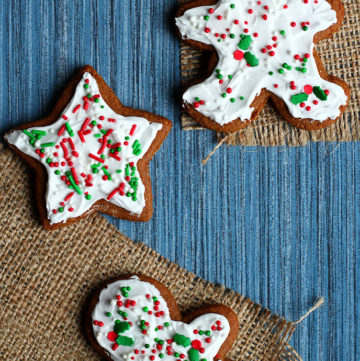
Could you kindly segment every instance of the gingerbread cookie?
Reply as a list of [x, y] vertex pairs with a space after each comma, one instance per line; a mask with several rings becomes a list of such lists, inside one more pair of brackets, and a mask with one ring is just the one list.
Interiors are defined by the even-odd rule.
[[116, 217], [136, 221], [146, 221], [151, 218], [153, 210], [151, 185], [148, 164], [171, 129], [171, 122], [164, 118], [142, 111], [123, 106], [113, 92], [92, 67], [86, 66], [75, 76], [66, 89], [50, 115], [44, 119], [18, 127], [5, 135], [5, 140], [9, 146], [19, 154], [36, 171], [36, 198], [42, 223], [48, 229], [55, 229], [71, 224], [95, 211], [99, 211]]
[[189, 87], [183, 95], [183, 104], [185, 109], [198, 123], [213, 130], [225, 132], [234, 132], [247, 126], [257, 118], [269, 98], [285, 119], [296, 127], [309, 130], [324, 128], [334, 123], [344, 112], [349, 101], [350, 91], [345, 82], [328, 74], [323, 67], [319, 57], [314, 48], [314, 43], [331, 36], [341, 25], [345, 13], [341, 0], [258, 0], [221, 0], [217, 2], [213, 0], [197, 0], [183, 6], [179, 11], [176, 21], [180, 37], [189, 44], [212, 52], [209, 72], [203, 81]]
[[85, 328], [87, 337], [96, 350], [107, 360], [120, 361], [153, 361], [157, 360], [172, 361], [211, 361], [215, 359], [224, 359], [227, 352], [232, 346], [238, 332], [238, 322], [236, 314], [226, 306], [220, 305], [207, 306], [192, 312], [185, 316], [180, 314], [173, 296], [165, 286], [153, 279], [140, 275], [124, 276], [101, 287], [90, 300], [85, 316]]

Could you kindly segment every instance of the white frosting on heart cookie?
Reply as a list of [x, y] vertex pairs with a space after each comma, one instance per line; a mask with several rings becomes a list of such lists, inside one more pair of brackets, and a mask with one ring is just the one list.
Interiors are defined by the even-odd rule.
[[254, 110], [251, 104], [264, 88], [281, 98], [286, 104], [291, 115], [296, 118], [310, 119], [322, 122], [328, 119], [336, 119], [341, 113], [339, 108], [347, 104], [347, 97], [342, 87], [321, 78], [313, 54], [314, 44], [313, 39], [315, 34], [330, 27], [337, 22], [337, 15], [326, 0], [220, 0], [217, 5], [192, 8], [176, 19], [176, 23], [184, 39], [190, 39], [213, 46], [218, 54], [219, 60], [216, 71], [205, 81], [188, 89], [183, 98], [185, 103], [193, 106], [201, 113], [223, 126], [237, 119], [245, 121], [250, 119]]
[[87, 211], [99, 200], [104, 199], [115, 205], [135, 214], [141, 214], [145, 206], [145, 188], [137, 168], [137, 163], [146, 153], [163, 126], [159, 123], [153, 123], [144, 118], [138, 117], [125, 117], [114, 112], [101, 96], [97, 82], [91, 74], [85, 73], [77, 87], [74, 96], [57, 121], [49, 126], [32, 128], [21, 131], [15, 131], [8, 134], [5, 139], [24, 153], [38, 160], [45, 166], [48, 176], [48, 186], [46, 194], [46, 205], [50, 224], [65, 222], [70, 218], [81, 216]]
[[176, 361], [212, 361], [229, 334], [230, 328], [228, 320], [222, 315], [213, 313], [205, 314], [195, 319], [189, 324], [171, 320], [168, 305], [155, 286], [134, 276], [130, 279], [114, 282], [101, 291], [98, 302], [95, 307], [92, 314], [93, 329], [95, 337], [100, 346], [109, 354], [114, 361], [132, 360], [151, 361], [157, 360]]

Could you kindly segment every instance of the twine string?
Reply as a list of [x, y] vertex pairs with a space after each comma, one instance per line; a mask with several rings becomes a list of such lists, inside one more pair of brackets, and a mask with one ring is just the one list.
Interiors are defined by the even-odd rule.
[[202, 164], [205, 165], [207, 164], [210, 159], [223, 144], [228, 140], [230, 136], [234, 134], [235, 133], [230, 133], [221, 139], [219, 143], [218, 143], [208, 155], [205, 159], [202, 160]]
[[325, 301], [324, 297], [319, 297], [321, 298], [318, 298], [313, 307], [308, 310], [305, 314], [296, 321], [292, 323], [296, 325], [301, 323], [303, 321], [311, 314], [316, 310], [320, 308], [324, 303]]

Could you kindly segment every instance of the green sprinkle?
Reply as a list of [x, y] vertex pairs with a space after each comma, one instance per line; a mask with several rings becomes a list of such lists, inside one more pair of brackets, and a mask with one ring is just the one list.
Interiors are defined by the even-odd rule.
[[280, 34], [284, 36], [285, 34], [286, 36], [286, 31], [284, 30], [282, 30], [281, 29]]
[[90, 199], [92, 198], [90, 194], [88, 194], [84, 197], [88, 200], [92, 200]]
[[144, 307], [143, 310], [144, 312], [148, 312], [148, 307]]
[[106, 315], [107, 317], [111, 317], [113, 315], [109, 312], [107, 312]]
[[102, 154], [100, 157], [101, 159], [105, 159], [105, 155]]
[[62, 213], [64, 210], [64, 209], [65, 208], [61, 207], [57, 210]]
[[91, 125], [96, 126], [96, 124], [97, 124], [95, 120], [94, 119], [91, 123]]
[[305, 93], [298, 93], [300, 94], [293, 95], [291, 98], [291, 102], [296, 105], [304, 102], [308, 100], [309, 96]]
[[119, 345], [124, 346], [133, 346], [134, 344], [134, 342], [132, 338], [130, 337], [124, 336], [120, 336], [116, 339], [116, 343]]
[[241, 35], [241, 39], [242, 38], [239, 44], [238, 45], [239, 48], [243, 50], [248, 50], [252, 42], [252, 37], [249, 35]]
[[234, 34], [230, 34], [230, 38], [233, 39], [235, 38], [235, 35]]
[[47, 158], [46, 160], [46, 164], [47, 162], [48, 164], [52, 162], [52, 159], [51, 158]]
[[231, 97], [230, 102], [235, 103], [236, 99], [235, 101], [235, 98], [232, 98]]
[[40, 130], [33, 130], [30, 132], [36, 135], [46, 136], [48, 134], [44, 131]]
[[175, 357], [179, 357], [181, 355], [177, 352], [175, 352], [174, 355]]
[[273, 70], [272, 72], [271, 70], [269, 73], [270, 76], [273, 76], [274, 74]]
[[242, 95], [240, 98], [240, 100], [244, 100], [245, 99]]
[[259, 65], [259, 60], [256, 56], [249, 52], [246, 52], [244, 55], [244, 57], [247, 62], [251, 67], [255, 67]]
[[130, 324], [127, 322], [119, 322], [114, 325], [114, 332], [119, 333], [117, 334], [123, 333], [129, 330], [130, 328]]
[[32, 139], [34, 139], [35, 138], [33, 134], [32, 134], [28, 131], [25, 129], [21, 131]]
[[184, 347], [186, 347], [190, 346], [191, 342], [190, 338], [187, 337], [183, 335], [179, 334], [175, 334], [173, 338], [175, 343]]
[[66, 121], [65, 125], [68, 132], [71, 137], [75, 136], [74, 135], [74, 133], [69, 123], [67, 122]]
[[170, 324], [169, 322], [165, 322], [164, 325], [165, 326], [167, 327], [171, 325]]
[[201, 329], [199, 332], [199, 335], [203, 335], [204, 333]]
[[79, 188], [74, 179], [71, 174], [70, 176], [67, 171], [66, 175], [67, 175], [70, 182], [73, 187], [76, 191], [77, 193], [81, 195], [82, 193], [81, 189]]
[[164, 354], [160, 353], [159, 352], [159, 356], [161, 359], [164, 358]]
[[322, 87], [317, 86], [313, 88], [313, 92], [316, 96], [318, 98], [323, 101], [326, 101], [328, 97], [325, 92], [325, 91], [320, 88]]
[[232, 9], [236, 8], [235, 7], [235, 4], [231, 4], [230, 7]]
[[189, 357], [190, 361], [199, 361], [199, 354], [198, 350], [197, 350], [193, 348], [191, 348], [188, 352]]
[[207, 15], [205, 17], [204, 15], [204, 20], [208, 21], [210, 17]]
[[94, 101], [95, 103], [99, 103], [100, 99], [99, 98], [95, 98]]
[[101, 134], [94, 134], [95, 139], [96, 138], [100, 138], [101, 136]]
[[284, 74], [285, 70], [284, 72], [284, 69], [280, 69], [277, 71], [281, 74]]
[[150, 345], [149, 344], [145, 344], [145, 348], [150, 348]]
[[88, 89], [89, 87], [88, 83], [87, 85], [86, 83], [84, 86], [84, 89]]
[[58, 170], [56, 170], [55, 173], [56, 175], [60, 175], [60, 171]]
[[102, 169], [104, 173], [108, 178], [108, 180], [112, 180], [111, 175], [108, 171], [105, 166], [103, 167], [102, 168]]
[[47, 147], [51, 147], [55, 146], [55, 142], [48, 142], [50, 143], [45, 143], [41, 144], [41, 147], [45, 147], [43, 148]]
[[222, 96], [224, 98], [226, 98], [226, 93], [223, 93]]
[[210, 336], [211, 335], [211, 331], [206, 331], [205, 334], [206, 336]]

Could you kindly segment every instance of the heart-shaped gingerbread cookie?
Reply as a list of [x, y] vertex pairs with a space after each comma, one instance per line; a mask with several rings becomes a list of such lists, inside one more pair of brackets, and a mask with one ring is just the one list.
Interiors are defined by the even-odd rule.
[[231, 347], [238, 333], [238, 322], [236, 314], [229, 308], [223, 305], [214, 305], [203, 307], [184, 316], [179, 312], [175, 299], [166, 287], [156, 280], [140, 275], [132, 275], [121, 277], [108, 283], [99, 289], [91, 298], [85, 316], [85, 326], [86, 334], [90, 342], [105, 359], [115, 361], [121, 360], [142, 361], [211, 361], [215, 359], [224, 359], [227, 352]]

